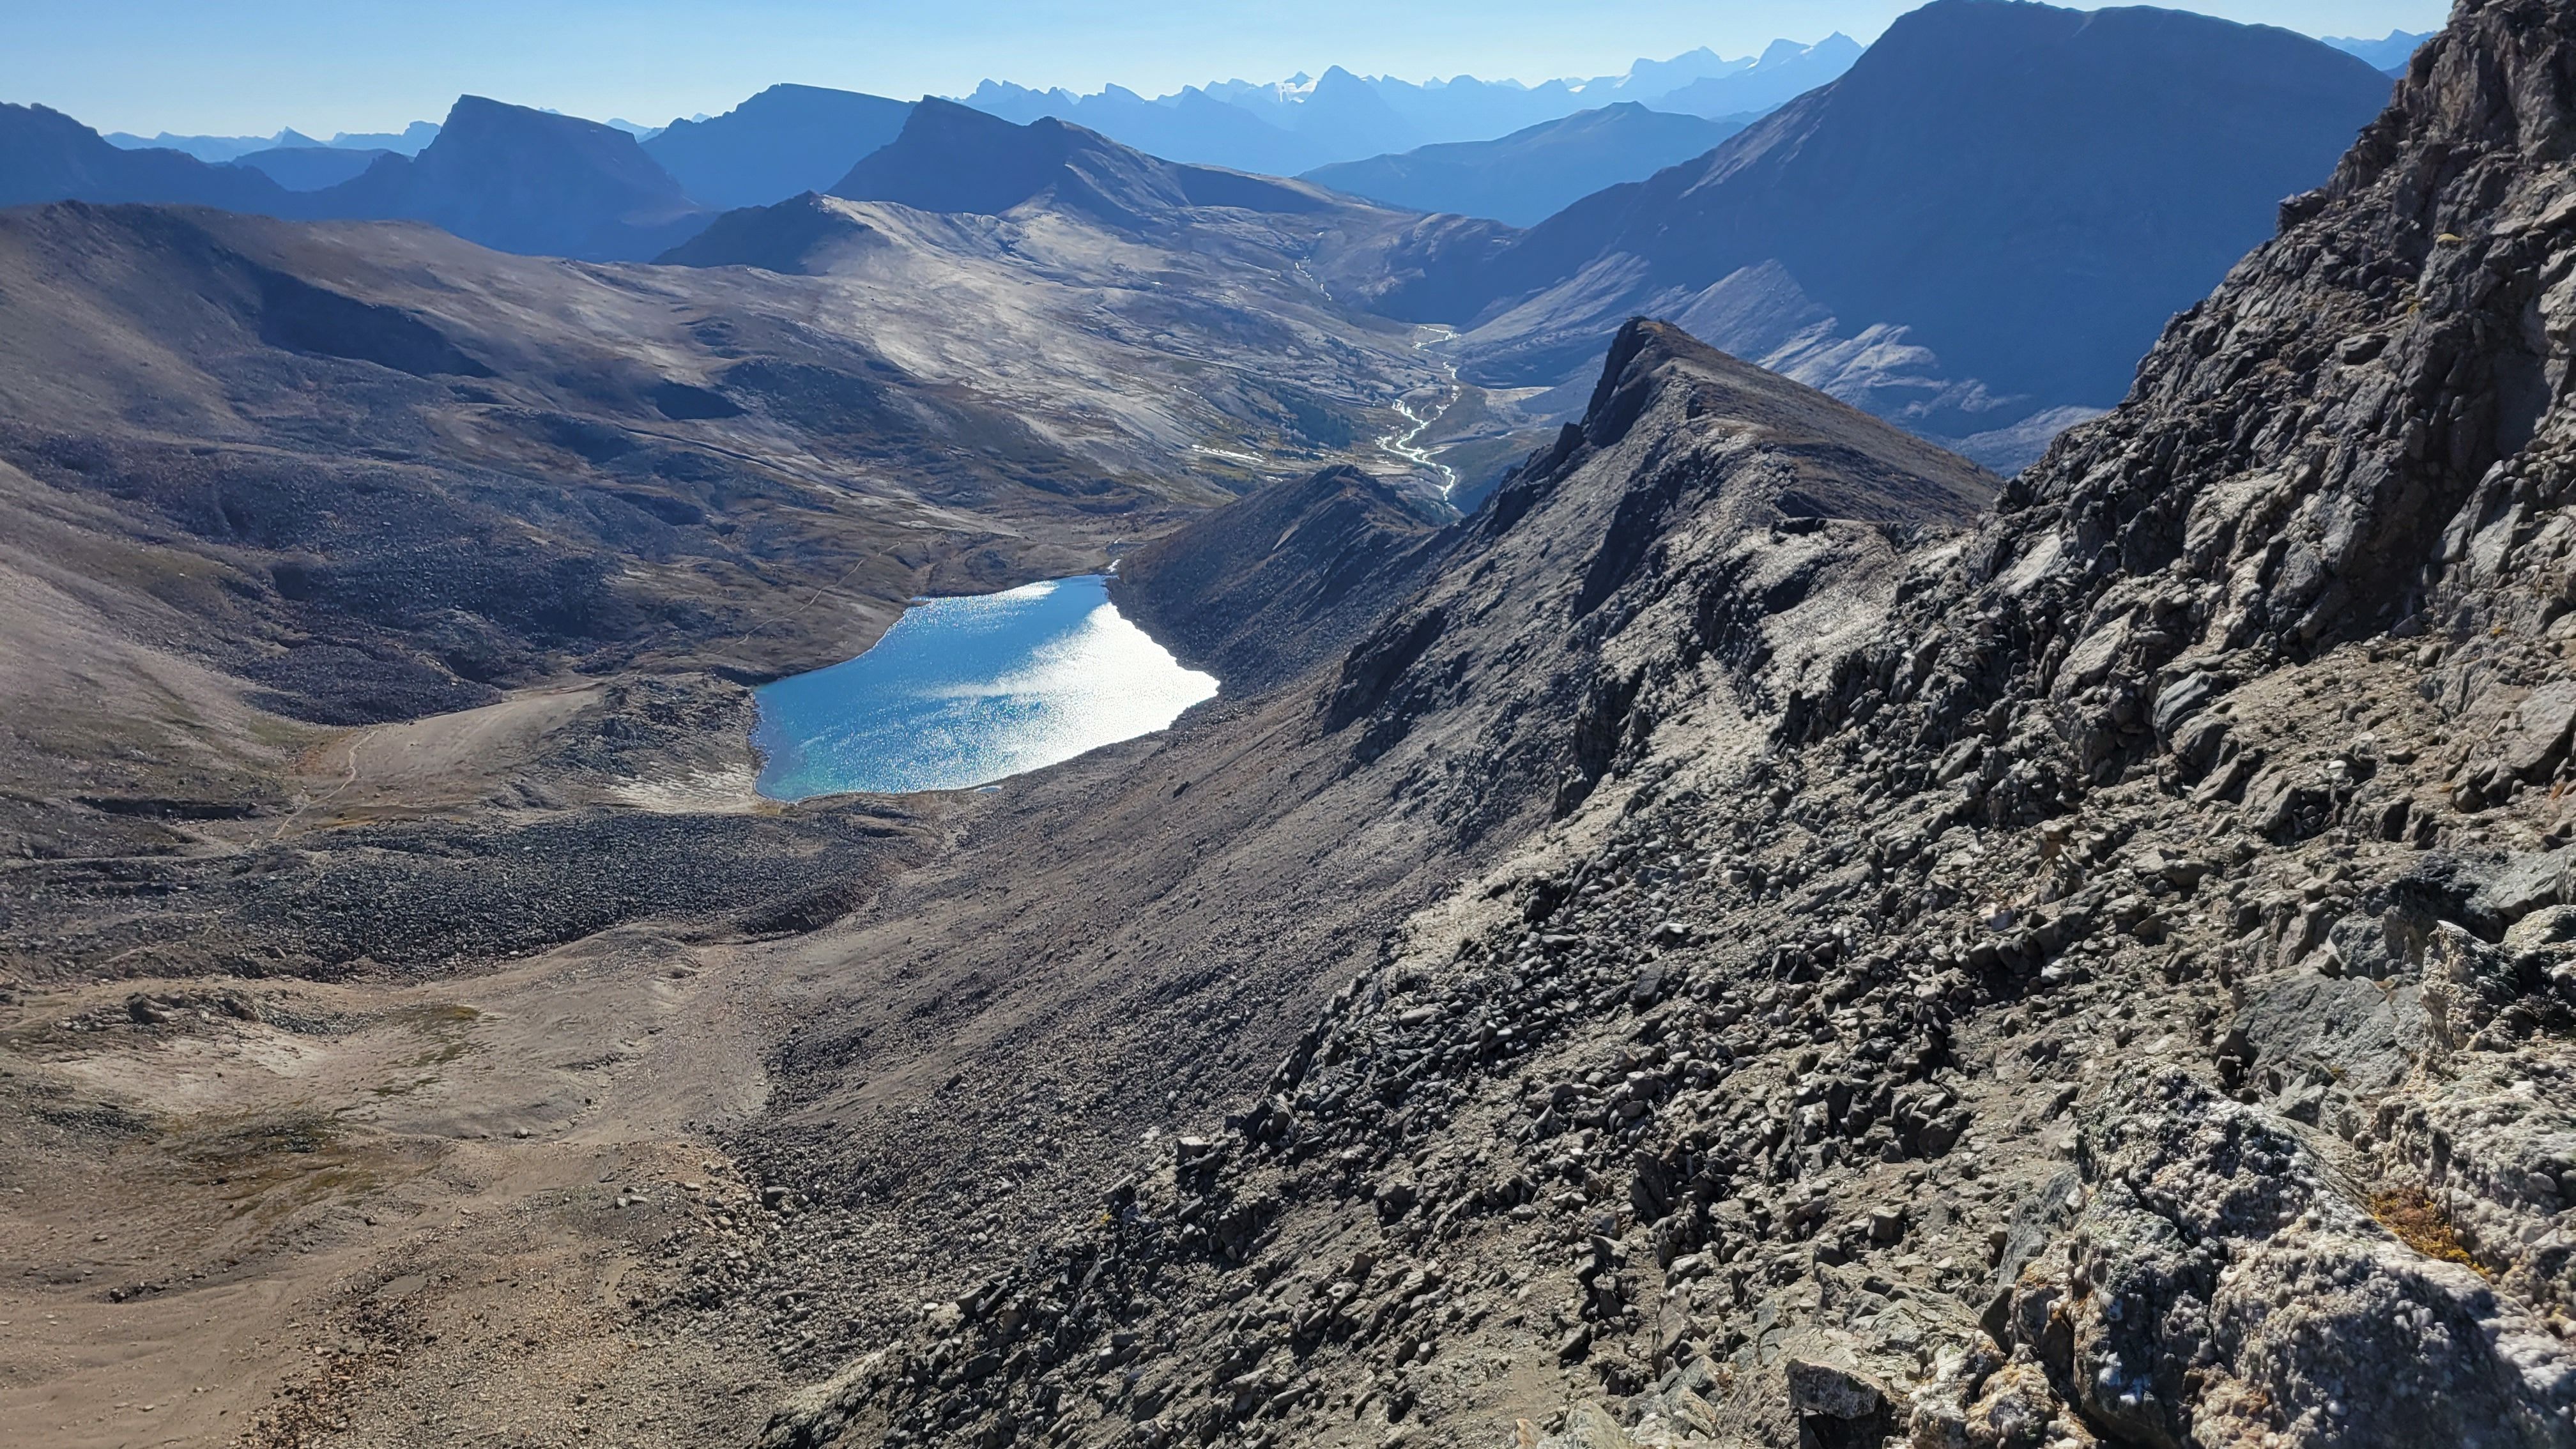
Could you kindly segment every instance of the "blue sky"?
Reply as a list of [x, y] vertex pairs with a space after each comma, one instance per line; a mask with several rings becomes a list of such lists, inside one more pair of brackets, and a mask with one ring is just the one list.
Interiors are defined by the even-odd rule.
[[[1912, 0], [1301, 0], [1297, 5], [1216, 0], [613, 0], [0, 0], [0, 100], [47, 103], [103, 130], [220, 134], [387, 129], [440, 114], [465, 91], [578, 114], [659, 123], [678, 115], [720, 111], [771, 82], [796, 81], [902, 96], [962, 93], [983, 77], [1090, 90], [1110, 81], [1152, 94], [1215, 78], [1267, 80], [1333, 65], [1412, 78], [1463, 73], [1530, 80], [1617, 72], [1638, 56], [1664, 57], [1705, 44], [1738, 55], [1779, 36], [1811, 41], [1838, 29], [1868, 41]], [[2445, 0], [2196, 0], [2188, 8], [2324, 35], [2437, 29]]]

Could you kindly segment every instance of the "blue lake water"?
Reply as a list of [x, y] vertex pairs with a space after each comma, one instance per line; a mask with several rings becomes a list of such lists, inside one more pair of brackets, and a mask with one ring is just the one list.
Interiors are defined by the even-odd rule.
[[925, 600], [910, 609], [865, 655], [758, 688], [754, 740], [766, 758], [757, 784], [762, 795], [786, 801], [843, 792], [896, 793], [971, 788], [1070, 759], [1089, 750], [1165, 728], [1186, 708], [1217, 695], [1217, 679], [1187, 668], [1110, 604], [1105, 574], [1042, 582], [992, 595]]

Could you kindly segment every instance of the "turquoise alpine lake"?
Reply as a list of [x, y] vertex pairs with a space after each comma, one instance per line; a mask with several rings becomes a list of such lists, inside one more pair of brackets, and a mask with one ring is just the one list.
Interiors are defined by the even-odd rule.
[[753, 738], [765, 758], [757, 788], [766, 797], [788, 801], [844, 792], [902, 793], [972, 788], [1067, 760], [1087, 751], [1166, 728], [1188, 707], [1216, 696], [1219, 681], [1207, 673], [1187, 669], [1108, 601], [1106, 574], [1041, 582], [990, 595], [918, 601], [868, 652], [842, 663], [756, 688], [758, 719]]

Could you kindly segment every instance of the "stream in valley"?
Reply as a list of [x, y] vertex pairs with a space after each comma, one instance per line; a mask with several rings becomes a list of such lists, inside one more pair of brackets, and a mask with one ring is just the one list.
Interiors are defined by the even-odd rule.
[[842, 792], [902, 793], [975, 787], [1070, 759], [1086, 751], [1165, 728], [1190, 706], [1216, 696], [1218, 680], [1187, 668], [1108, 601], [1106, 574], [1038, 582], [992, 595], [929, 599], [916, 604], [867, 652], [843, 663], [771, 683], [755, 691], [759, 715], [753, 738], [765, 757], [757, 786], [764, 796], [789, 801]]

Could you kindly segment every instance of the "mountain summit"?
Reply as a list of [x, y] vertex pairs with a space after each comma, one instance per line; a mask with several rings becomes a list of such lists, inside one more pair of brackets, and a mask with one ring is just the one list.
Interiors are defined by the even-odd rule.
[[897, 136], [912, 108], [907, 103], [873, 95], [785, 83], [768, 88], [724, 114], [704, 120], [678, 120], [642, 144], [642, 149], [678, 180], [694, 200], [721, 209], [770, 205], [804, 192], [826, 190], [860, 160]]
[[655, 255], [701, 229], [709, 217], [627, 132], [602, 124], [468, 95], [456, 101], [437, 137], [415, 157], [385, 156], [354, 180], [313, 195], [312, 205], [323, 216], [425, 220], [476, 243], [501, 250], [599, 260], [638, 259]]
[[1277, 213], [1326, 209], [1331, 203], [1312, 187], [1219, 169], [1176, 164], [1146, 155], [1084, 128], [1045, 116], [1021, 126], [953, 102], [926, 97], [915, 106], [895, 141], [856, 164], [830, 192], [845, 199], [887, 201], [925, 211], [1001, 214], [1035, 201], [1119, 226], [1140, 226], [1159, 214], [1191, 207], [1228, 207]]

